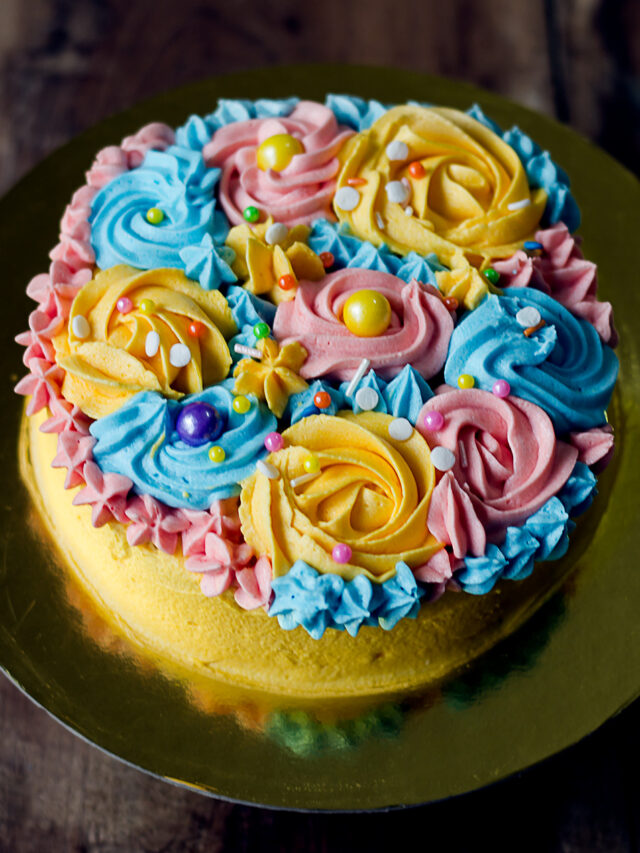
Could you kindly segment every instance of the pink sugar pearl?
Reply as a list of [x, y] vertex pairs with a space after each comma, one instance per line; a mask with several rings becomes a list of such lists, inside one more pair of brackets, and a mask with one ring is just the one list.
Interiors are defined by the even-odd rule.
[[510, 393], [511, 389], [509, 383], [505, 380], [500, 379], [496, 381], [493, 386], [492, 390], [494, 395], [500, 398], [506, 398]]
[[352, 548], [346, 544], [341, 543], [334, 546], [332, 553], [333, 561], [339, 564], [344, 564], [348, 563], [352, 556]]
[[132, 310], [133, 306], [132, 300], [128, 297], [122, 297], [117, 300], [116, 307], [118, 311], [122, 314], [127, 314]]
[[270, 432], [265, 438], [264, 442], [266, 449], [272, 452], [276, 452], [282, 449], [284, 445], [284, 440], [281, 434], [277, 432]]
[[444, 422], [444, 417], [441, 412], [434, 410], [435, 411], [430, 411], [425, 414], [423, 420], [424, 426], [431, 431], [437, 431], [443, 428]]

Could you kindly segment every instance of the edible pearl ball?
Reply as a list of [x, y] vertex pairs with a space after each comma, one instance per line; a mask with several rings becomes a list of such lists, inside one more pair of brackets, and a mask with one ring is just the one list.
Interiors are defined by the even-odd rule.
[[266, 449], [272, 452], [276, 452], [282, 449], [284, 445], [284, 440], [281, 434], [277, 432], [270, 432], [265, 438], [264, 442]]
[[235, 396], [232, 403], [232, 407], [235, 412], [239, 414], [245, 414], [249, 411], [251, 404], [248, 398], [244, 396], [240, 395], [239, 396]]
[[344, 564], [348, 563], [352, 556], [352, 550], [350, 546], [343, 543], [341, 543], [334, 546], [332, 550], [332, 557], [334, 561], [339, 564]]
[[212, 405], [202, 402], [194, 402], [184, 407], [178, 416], [176, 423], [176, 429], [181, 440], [191, 446], [199, 446], [210, 441], [215, 441], [223, 432], [225, 423], [223, 415]]
[[424, 426], [430, 431], [439, 431], [444, 425], [444, 417], [441, 412], [434, 410], [435, 411], [430, 411], [425, 414], [423, 420]]
[[509, 395], [511, 390], [510, 385], [507, 381], [502, 379], [496, 381], [493, 386], [492, 390], [494, 395], [500, 398], [505, 398]]
[[292, 135], [284, 133], [285, 134], [276, 134], [264, 140], [257, 149], [256, 154], [257, 167], [264, 171], [271, 169], [278, 172], [283, 171], [290, 163], [294, 156], [304, 152], [304, 147], [301, 141]]
[[461, 374], [458, 378], [457, 382], [460, 389], [470, 389], [474, 387], [475, 383], [474, 377], [469, 374]]
[[391, 307], [387, 298], [381, 293], [375, 290], [363, 289], [355, 292], [344, 302], [342, 320], [349, 331], [360, 337], [373, 337], [383, 334], [387, 329], [391, 321]]

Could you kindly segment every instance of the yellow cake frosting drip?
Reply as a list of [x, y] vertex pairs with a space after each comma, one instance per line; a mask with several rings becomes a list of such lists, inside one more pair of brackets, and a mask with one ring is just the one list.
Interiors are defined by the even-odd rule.
[[[275, 577], [284, 575], [299, 558], [320, 572], [338, 574], [348, 580], [362, 573], [374, 581], [383, 582], [394, 575], [396, 563], [402, 559], [413, 569], [427, 562], [442, 546], [428, 531], [426, 521], [435, 476], [428, 445], [416, 430], [407, 441], [393, 440], [387, 430], [393, 418], [387, 414], [342, 412], [337, 416], [320, 415], [303, 419], [283, 432], [285, 447], [267, 458], [279, 473], [279, 478], [269, 478], [258, 471], [243, 483], [240, 510], [243, 534], [256, 553], [270, 556]], [[312, 457], [320, 464], [318, 476], [296, 486], [291, 481], [308, 473], [304, 463]], [[342, 542], [353, 550], [350, 563], [338, 564], [332, 558], [333, 547]]]
[[265, 400], [270, 410], [278, 417], [282, 417], [290, 396], [306, 389], [309, 384], [297, 374], [308, 355], [305, 348], [297, 341], [291, 342], [282, 347], [272, 338], [264, 338], [256, 344], [262, 355], [261, 360], [255, 361], [251, 358], [242, 359], [236, 366], [233, 374], [236, 379], [234, 390], [237, 395], [254, 394], [258, 399]]
[[[515, 151], [492, 131], [463, 112], [447, 108], [433, 108], [405, 105], [390, 109], [367, 130], [352, 137], [341, 152], [342, 167], [337, 184], [343, 188], [353, 179], [361, 200], [353, 210], [345, 210], [333, 203], [339, 220], [348, 222], [354, 234], [378, 246], [384, 243], [397, 252], [405, 254], [412, 250], [424, 255], [432, 252], [452, 271], [437, 273], [438, 285], [446, 296], [455, 296], [469, 308], [475, 307], [488, 291], [489, 283], [478, 271], [490, 265], [491, 260], [510, 256], [528, 239], [533, 237], [544, 210], [547, 196], [543, 189], [530, 190], [523, 165]], [[391, 199], [387, 187], [390, 183], [405, 181], [405, 197], [399, 202]], [[390, 160], [389, 151], [395, 156], [406, 152], [406, 156]]]
[[[237, 331], [230, 309], [224, 297], [217, 291], [207, 291], [190, 281], [179, 269], [159, 269], [143, 272], [125, 265], [119, 265], [101, 272], [80, 290], [73, 302], [66, 331], [54, 340], [57, 362], [66, 372], [62, 390], [64, 397], [95, 419], [115, 411], [136, 393], [147, 390], [158, 391], [171, 398], [198, 392], [209, 385], [222, 381], [228, 374], [232, 361], [226, 339]], [[182, 367], [172, 364], [171, 349], [176, 344], [184, 344], [190, 352], [189, 363]], [[147, 341], [150, 331], [158, 334], [157, 352], [148, 355]], [[118, 311], [117, 304], [122, 297], [131, 300], [132, 308], [126, 314]], [[78, 336], [78, 321], [74, 318], [85, 318], [87, 335]], [[189, 334], [189, 325], [199, 323], [197, 335]]]
[[[309, 226], [301, 224], [293, 226], [281, 242], [270, 246], [266, 241], [266, 231], [273, 222], [271, 218], [266, 222], [250, 227], [245, 224], [238, 225], [230, 229], [225, 244], [234, 250], [236, 257], [232, 267], [233, 271], [249, 291], [258, 295], [268, 295], [275, 304], [295, 298], [298, 279], [317, 281], [325, 275], [325, 269], [319, 257], [307, 244], [310, 232]], [[294, 278], [293, 286], [288, 289], [283, 289], [278, 285], [279, 279], [286, 275], [290, 275]]]

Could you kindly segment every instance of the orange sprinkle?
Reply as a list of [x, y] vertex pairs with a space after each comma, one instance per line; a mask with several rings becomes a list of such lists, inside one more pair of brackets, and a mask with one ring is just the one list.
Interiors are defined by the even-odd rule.
[[352, 177], [347, 179], [347, 184], [351, 186], [360, 186], [366, 184], [367, 180], [361, 177]]
[[524, 336], [529, 337], [544, 326], [546, 325], [545, 321], [542, 318], [539, 323], [535, 326], [529, 327], [524, 330]]
[[293, 275], [289, 274], [285, 274], [279, 278], [278, 282], [279, 286], [282, 290], [290, 290], [296, 286], [296, 280]]
[[413, 161], [408, 167], [409, 174], [414, 178], [418, 179], [424, 177], [425, 173], [425, 169], [421, 162], [417, 161]]
[[204, 330], [204, 325], [198, 321], [193, 321], [188, 328], [188, 334], [192, 337], [197, 338], [201, 336]]
[[329, 268], [334, 265], [335, 260], [334, 256], [330, 251], [320, 252], [319, 257], [325, 269]]
[[453, 297], [447, 297], [443, 299], [444, 306], [450, 311], [456, 311], [459, 305], [457, 298]]

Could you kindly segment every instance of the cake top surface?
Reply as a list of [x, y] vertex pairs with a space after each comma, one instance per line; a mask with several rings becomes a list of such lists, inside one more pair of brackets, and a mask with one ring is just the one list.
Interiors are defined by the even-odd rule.
[[241, 608], [264, 607], [286, 631], [301, 625], [318, 640], [329, 627], [356, 635], [363, 624], [389, 630], [450, 588], [483, 595], [500, 580], [528, 577], [536, 562], [564, 554], [573, 521], [594, 496], [597, 470], [610, 458], [614, 439], [605, 415], [618, 370], [611, 305], [598, 299], [596, 269], [579, 251], [579, 212], [564, 169], [518, 128], [503, 131], [475, 105], [467, 111], [413, 103], [395, 106], [330, 94], [324, 104], [298, 100], [221, 101], [209, 116], [192, 116], [177, 130], [155, 123], [100, 153], [65, 211], [49, 272], [32, 279], [27, 291], [38, 303], [20, 340], [29, 372], [16, 389], [31, 396], [28, 413], [49, 407], [45, 430], [59, 434], [54, 466], [67, 468], [67, 487], [82, 486], [73, 503], [91, 504], [93, 524], [124, 524], [130, 545], [183, 551], [186, 569], [198, 574], [204, 595], [232, 594]]

